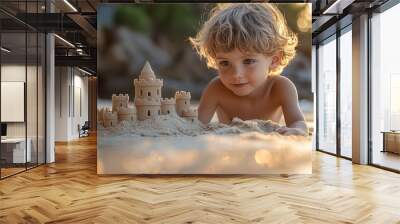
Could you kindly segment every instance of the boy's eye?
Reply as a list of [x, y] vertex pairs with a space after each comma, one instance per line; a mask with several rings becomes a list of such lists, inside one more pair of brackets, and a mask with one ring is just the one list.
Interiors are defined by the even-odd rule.
[[225, 67], [223, 66], [228, 66], [229, 64], [229, 62], [227, 61], [221, 61], [218, 63], [219, 65]]
[[246, 59], [242, 62], [245, 64], [252, 64], [256, 62], [256, 60], [254, 59]]

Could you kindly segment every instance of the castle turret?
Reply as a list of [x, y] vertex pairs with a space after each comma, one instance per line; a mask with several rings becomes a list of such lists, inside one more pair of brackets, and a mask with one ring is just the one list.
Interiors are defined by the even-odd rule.
[[129, 95], [127, 94], [118, 94], [120, 95], [113, 94], [112, 97], [112, 111], [114, 112], [118, 112], [119, 108], [123, 107], [126, 108], [128, 107], [129, 97]]
[[147, 61], [139, 76], [139, 78], [134, 80], [135, 92], [135, 103], [137, 114], [138, 120], [144, 120], [151, 117], [157, 116], [161, 114], [161, 89], [163, 85], [163, 79], [157, 79], [149, 63]]
[[141, 72], [138, 79], [134, 79], [135, 95], [135, 99], [139, 97], [140, 98], [161, 98], [161, 89], [163, 85], [163, 80], [161, 79], [157, 79], [149, 63], [147, 61]]
[[117, 124], [118, 120], [118, 116], [117, 112], [113, 112], [108, 109], [108, 108], [104, 111], [103, 116], [103, 126], [106, 127], [115, 126]]
[[182, 116], [182, 112], [185, 110], [189, 110], [190, 108], [190, 102], [191, 96], [190, 92], [182, 91], [177, 91], [175, 94], [176, 106], [175, 106], [177, 114], [180, 116]]
[[174, 98], [166, 98], [161, 100], [161, 114], [165, 115], [168, 114], [176, 113], [175, 109], [175, 105], [176, 103]]

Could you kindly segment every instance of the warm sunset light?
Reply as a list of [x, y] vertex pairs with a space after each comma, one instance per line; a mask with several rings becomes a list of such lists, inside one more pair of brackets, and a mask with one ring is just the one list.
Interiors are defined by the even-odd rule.
[[302, 11], [299, 14], [297, 21], [297, 25], [300, 31], [303, 32], [308, 32], [311, 28], [311, 10], [310, 5], [306, 5]]

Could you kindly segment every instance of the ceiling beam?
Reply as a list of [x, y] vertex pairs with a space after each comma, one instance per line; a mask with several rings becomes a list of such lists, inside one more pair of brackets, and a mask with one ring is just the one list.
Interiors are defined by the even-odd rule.
[[59, 66], [86, 67], [92, 70], [92, 71], [96, 71], [97, 64], [97, 60], [96, 57], [86, 56], [55, 56], [55, 66]]
[[344, 10], [345, 9], [355, 1], [356, 0], [336, 0], [329, 5], [323, 10], [322, 14], [327, 15], [331, 15], [342, 14]]

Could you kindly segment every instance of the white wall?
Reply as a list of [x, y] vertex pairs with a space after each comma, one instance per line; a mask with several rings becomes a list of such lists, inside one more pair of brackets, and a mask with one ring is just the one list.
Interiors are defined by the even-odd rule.
[[[74, 106], [71, 109], [72, 112], [71, 117], [72, 117], [71, 122], [71, 128], [72, 126], [71, 134], [72, 138], [77, 138], [79, 137], [78, 128], [77, 129], [78, 124], [83, 125], [85, 121], [88, 121], [88, 104], [89, 106], [88, 99], [88, 77], [84, 77], [80, 75], [83, 75], [79, 71], [75, 69], [74, 72], [75, 73], [74, 78], [73, 87], [74, 85], [74, 93], [73, 91], [74, 96], [70, 96], [75, 100], [70, 104]], [[77, 76], [77, 71], [79, 72]]]
[[70, 141], [79, 137], [78, 128], [78, 124], [83, 125], [88, 119], [88, 78], [82, 75], [85, 75], [75, 68], [69, 67], [56, 67], [56, 75], [55, 108], [55, 122], [56, 124], [55, 141]]
[[70, 82], [70, 78], [68, 75], [68, 67], [56, 67], [55, 70], [55, 141], [68, 141], [68, 136], [69, 128], [68, 121], [69, 113], [68, 109], [69, 105], [68, 102], [69, 98], [68, 93], [69, 92], [68, 88]]

